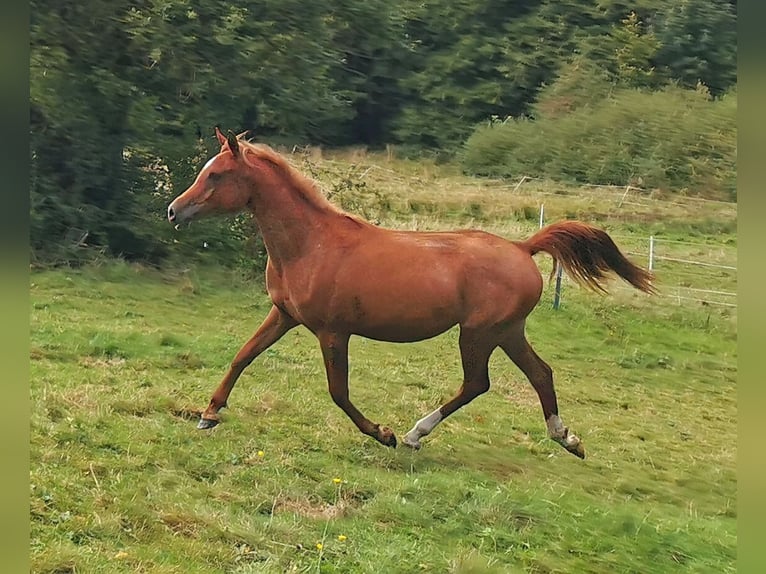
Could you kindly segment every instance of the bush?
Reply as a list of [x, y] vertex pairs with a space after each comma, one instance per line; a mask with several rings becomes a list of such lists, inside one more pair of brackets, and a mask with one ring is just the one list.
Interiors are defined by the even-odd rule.
[[467, 141], [461, 154], [462, 167], [466, 172], [477, 175], [512, 177], [526, 176], [568, 180], [582, 183], [623, 185], [630, 184], [685, 193], [691, 195], [736, 199], [736, 90], [713, 101], [705, 89], [689, 90], [673, 86], [656, 92], [620, 89], [592, 103], [579, 103], [566, 113], [540, 114], [536, 120], [514, 119], [491, 122], [478, 127]]

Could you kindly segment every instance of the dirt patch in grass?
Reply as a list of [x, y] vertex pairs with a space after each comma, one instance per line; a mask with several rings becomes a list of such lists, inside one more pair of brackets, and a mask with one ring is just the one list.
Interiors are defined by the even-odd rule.
[[304, 518], [315, 519], [332, 519], [347, 516], [348, 514], [356, 504], [353, 500], [340, 499], [335, 504], [329, 504], [323, 500], [307, 498], [280, 498], [275, 501], [273, 508], [273, 514], [284, 513], [292, 513]]
[[190, 537], [196, 537], [200, 531], [207, 527], [206, 523], [195, 516], [184, 513], [171, 512], [169, 513], [164, 513], [160, 515], [160, 520], [169, 530], [175, 534]]
[[78, 358], [78, 364], [90, 368], [100, 367], [101, 368], [109, 368], [123, 366], [126, 362], [126, 358], [115, 356], [105, 358], [100, 356], [86, 355]]
[[181, 407], [181, 408], [172, 409], [171, 413], [173, 416], [187, 421], [193, 421], [195, 422], [199, 420], [203, 412], [199, 409], [188, 407]]

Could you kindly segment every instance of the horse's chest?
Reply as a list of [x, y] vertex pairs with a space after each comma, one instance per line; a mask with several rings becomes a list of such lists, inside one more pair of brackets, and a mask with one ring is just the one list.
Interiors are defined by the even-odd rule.
[[307, 274], [301, 273], [284, 273], [278, 274], [274, 273], [271, 277], [267, 277], [267, 289], [274, 304], [304, 325], [311, 327], [322, 320], [319, 310], [325, 307], [320, 300], [322, 295], [312, 285], [311, 277]]

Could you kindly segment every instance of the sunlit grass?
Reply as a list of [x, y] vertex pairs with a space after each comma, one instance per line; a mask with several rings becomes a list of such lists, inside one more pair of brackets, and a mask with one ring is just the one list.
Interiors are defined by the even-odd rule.
[[[184, 273], [160, 272], [119, 263], [94, 269], [35, 271], [31, 277], [31, 553], [34, 572], [677, 572], [735, 572], [736, 547], [736, 323], [725, 308], [680, 305], [623, 291], [603, 298], [568, 286], [562, 310], [551, 309], [551, 286], [527, 325], [530, 341], [554, 369], [562, 417], [584, 440], [589, 458], [581, 462], [547, 439], [536, 395], [514, 366], [499, 352], [491, 360], [492, 390], [444, 422], [417, 451], [387, 449], [359, 433], [328, 396], [318, 345], [308, 331], [297, 328], [252, 364], [241, 378], [218, 427], [205, 433], [195, 429], [197, 417], [236, 351], [256, 328], [269, 307], [261, 286], [219, 269], [191, 269]], [[417, 419], [453, 394], [461, 378], [455, 330], [430, 341], [402, 346], [354, 338], [351, 345], [351, 400], [372, 419], [391, 426], [401, 436]]]
[[[602, 297], [582, 291], [565, 279], [561, 310], [553, 311], [550, 284], [528, 324], [529, 339], [554, 369], [562, 417], [584, 439], [589, 458], [580, 462], [548, 439], [535, 392], [501, 352], [491, 357], [492, 390], [445, 421], [416, 452], [386, 449], [358, 432], [328, 396], [318, 344], [304, 328], [292, 331], [248, 368], [233, 393], [221, 425], [206, 433], [195, 430], [196, 420], [237, 349], [255, 330], [270, 306], [260, 283], [222, 269], [189, 267], [158, 271], [116, 262], [75, 270], [45, 270], [32, 272], [30, 350], [32, 379], [31, 552], [34, 572], [617, 572], [736, 571], [736, 308], [681, 300], [684, 287], [736, 292], [736, 271], [718, 268], [695, 269], [659, 259], [655, 268], [663, 297], [650, 298], [613, 283], [613, 295]], [[656, 237], [659, 255], [736, 266], [736, 206], [675, 198], [670, 202], [636, 192], [565, 187], [553, 182], [484, 180], [464, 177], [451, 166], [365, 153], [314, 153], [312, 171], [329, 191], [344, 177], [367, 186], [355, 207], [384, 225], [407, 229], [483, 228], [517, 240], [538, 229], [540, 203], [545, 205], [546, 222], [575, 217], [605, 227], [631, 258], [645, 266], [649, 235]], [[350, 363], [352, 401], [373, 420], [391, 426], [399, 434], [454, 393], [461, 379], [456, 330], [430, 341], [402, 346], [353, 338]], [[538, 264], [547, 277], [551, 260], [538, 256]]]

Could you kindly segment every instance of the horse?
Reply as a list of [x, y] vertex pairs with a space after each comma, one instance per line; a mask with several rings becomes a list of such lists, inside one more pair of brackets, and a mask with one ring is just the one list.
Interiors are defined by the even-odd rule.
[[172, 225], [214, 213], [235, 214], [249, 209], [260, 231], [267, 251], [266, 287], [272, 306], [258, 329], [237, 353], [200, 418], [197, 428], [210, 430], [220, 422], [219, 410], [228, 406], [229, 396], [242, 371], [290, 330], [302, 324], [318, 339], [331, 398], [363, 433], [390, 447], [397, 447], [397, 437], [390, 428], [371, 421], [350, 401], [348, 382], [348, 346], [351, 335], [387, 342], [405, 343], [427, 340], [459, 325], [459, 346], [464, 380], [452, 398], [416, 422], [403, 438], [403, 444], [416, 450], [437, 425], [490, 388], [488, 361], [498, 346], [524, 374], [538, 395], [549, 437], [575, 456], [586, 458], [582, 440], [565, 426], [559, 414], [551, 367], [532, 349], [525, 335], [525, 320], [541, 299], [544, 280], [532, 256], [544, 251], [575, 281], [595, 291], [607, 293], [603, 282], [611, 271], [640, 291], [654, 293], [652, 273], [629, 262], [605, 231], [575, 220], [550, 224], [524, 241], [513, 241], [479, 230], [432, 232], [392, 230], [376, 226], [331, 204], [315, 182], [302, 174], [268, 145], [253, 143], [230, 131], [225, 136], [217, 126], [214, 131], [222, 149], [204, 165], [191, 185], [168, 205], [167, 217]]

